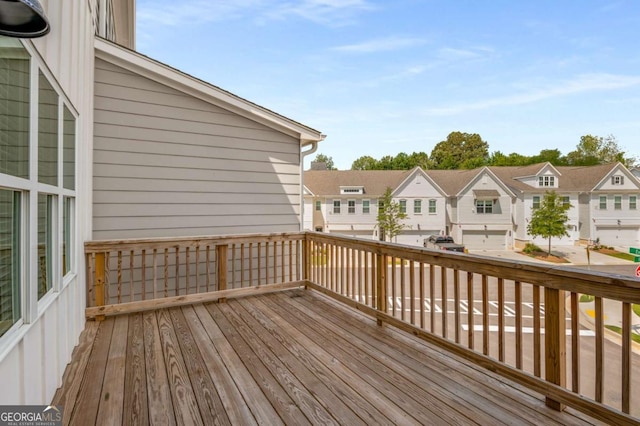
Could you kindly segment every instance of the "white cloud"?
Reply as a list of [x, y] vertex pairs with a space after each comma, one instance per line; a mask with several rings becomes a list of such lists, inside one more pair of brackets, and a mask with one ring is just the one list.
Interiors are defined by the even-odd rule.
[[260, 8], [264, 1], [260, 0], [235, 0], [231, 2], [219, 0], [191, 0], [178, 3], [173, 2], [145, 1], [138, 1], [137, 6], [137, 19], [140, 26], [144, 27], [148, 25], [153, 26], [177, 26], [183, 24], [189, 24], [220, 21], [240, 16], [245, 10]]
[[453, 115], [469, 111], [478, 110], [483, 110], [498, 107], [519, 105], [532, 103], [552, 98], [572, 95], [594, 91], [613, 90], [631, 87], [640, 85], [640, 76], [631, 76], [607, 74], [585, 74], [577, 76], [574, 80], [561, 82], [556, 85], [537, 89], [532, 89], [526, 92], [507, 96], [492, 98], [480, 101], [427, 109], [422, 112], [428, 115]]
[[243, 17], [249, 17], [257, 22], [294, 17], [301, 18], [315, 22], [330, 25], [342, 25], [352, 18], [356, 12], [374, 9], [366, 0], [304, 0], [300, 2], [269, 0], [187, 0], [179, 2], [140, 0], [137, 3], [137, 19], [140, 27], [153, 26], [176, 26], [184, 24], [195, 24], [207, 22], [216, 22]]
[[265, 16], [274, 19], [283, 19], [293, 16], [301, 17], [310, 21], [330, 26], [341, 26], [351, 24], [355, 13], [374, 9], [373, 5], [365, 0], [304, 0], [299, 2], [287, 2], [281, 3], [275, 2]]
[[419, 38], [398, 37], [394, 36], [395, 37], [379, 38], [356, 44], [345, 45], [334, 47], [331, 50], [342, 52], [365, 53], [370, 53], [386, 51], [390, 51], [408, 48], [419, 45], [425, 44], [426, 40]]

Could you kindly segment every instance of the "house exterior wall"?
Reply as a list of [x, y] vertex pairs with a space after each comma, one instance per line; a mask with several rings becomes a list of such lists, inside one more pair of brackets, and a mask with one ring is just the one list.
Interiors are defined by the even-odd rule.
[[[401, 222], [406, 226], [397, 237], [397, 242], [403, 244], [418, 246], [422, 246], [424, 239], [434, 234], [441, 235], [445, 233], [447, 213], [446, 208], [446, 199], [430, 181], [421, 173], [415, 173], [410, 178], [394, 191], [393, 196], [394, 201], [398, 202], [405, 201], [407, 218]], [[420, 204], [420, 213], [415, 213], [415, 203], [418, 200]], [[435, 212], [431, 212], [429, 207], [431, 201], [435, 202]]]
[[[378, 205], [378, 201], [374, 196], [373, 198], [365, 195], [335, 195], [322, 198], [321, 217], [325, 219], [323, 231], [333, 233], [352, 236], [358, 236], [364, 238], [373, 238], [376, 234]], [[369, 200], [369, 213], [363, 213], [363, 200]], [[355, 213], [349, 213], [349, 200], [355, 201]], [[340, 213], [334, 212], [334, 201], [340, 201]], [[315, 226], [322, 226], [319, 221], [315, 221]]]
[[589, 194], [580, 193], [578, 198], [579, 214], [579, 237], [580, 241], [588, 242], [591, 237], [592, 220], [591, 219], [591, 198]]
[[[37, 229], [38, 215], [25, 213], [38, 211], [37, 194], [45, 191], [43, 186], [32, 179], [27, 189], [13, 184], [11, 177], [0, 176], [0, 187], [21, 189], [29, 203], [24, 204], [23, 245], [21, 260], [22, 279], [22, 319], [0, 337], [0, 375], [2, 382], [0, 389], [0, 400], [4, 404], [44, 404], [50, 402], [61, 381], [62, 375], [84, 325], [85, 292], [83, 242], [90, 238], [91, 220], [91, 149], [93, 118], [92, 82], [93, 78], [93, 35], [94, 31], [92, 11], [87, 1], [48, 1], [41, 2], [51, 25], [51, 32], [44, 37], [23, 42], [31, 57], [31, 71], [42, 72], [75, 118], [75, 201], [72, 252], [72, 271], [63, 278], [56, 264], [52, 278], [52, 289], [38, 301], [36, 284], [38, 280], [38, 232], [29, 232], [26, 228]], [[62, 242], [52, 251], [59, 257]]]
[[[569, 235], [559, 238], [555, 237], [551, 239], [552, 245], [573, 245], [579, 240], [580, 236], [579, 228], [581, 211], [580, 208], [579, 198], [577, 193], [564, 193], [561, 191], [557, 191], [558, 196], [563, 197], [569, 197], [569, 201], [572, 207], [567, 212], [568, 219], [567, 224], [567, 231]], [[524, 200], [525, 212], [524, 220], [527, 226], [532, 217], [533, 196], [540, 197], [540, 203], [544, 198], [546, 192], [533, 193], [526, 193]], [[527, 232], [526, 225], [524, 228], [525, 238], [538, 245], [548, 244], [548, 239], [540, 237], [533, 237]]]
[[256, 233], [296, 231], [300, 229], [300, 141], [295, 138], [102, 60], [97, 58], [95, 81], [95, 128], [93, 214], [93, 239]]

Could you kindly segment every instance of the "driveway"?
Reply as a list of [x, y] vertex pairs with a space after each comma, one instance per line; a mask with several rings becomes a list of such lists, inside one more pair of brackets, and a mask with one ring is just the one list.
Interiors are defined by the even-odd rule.
[[[590, 263], [587, 257], [587, 251], [585, 247], [577, 246], [552, 246], [552, 254], [566, 258], [570, 262], [567, 264], [552, 264], [557, 266], [566, 265], [623, 265], [634, 264], [632, 262], [599, 253], [592, 250], [589, 251]], [[519, 253], [515, 251], [505, 250], [469, 250], [469, 253], [483, 256], [494, 257], [521, 262], [528, 262], [548, 264], [552, 263], [536, 259]]]

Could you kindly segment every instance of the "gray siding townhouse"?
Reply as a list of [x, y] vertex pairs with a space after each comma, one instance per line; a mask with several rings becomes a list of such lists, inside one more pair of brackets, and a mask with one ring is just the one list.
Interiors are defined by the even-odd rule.
[[320, 132], [135, 52], [135, 0], [41, 1], [50, 23], [51, 33], [36, 39], [0, 38], [0, 379], [0, 400], [4, 404], [48, 404], [61, 383], [63, 373], [84, 327], [87, 283], [84, 243], [93, 239], [235, 234], [261, 232], [299, 231], [302, 226], [302, 151], [324, 139]]

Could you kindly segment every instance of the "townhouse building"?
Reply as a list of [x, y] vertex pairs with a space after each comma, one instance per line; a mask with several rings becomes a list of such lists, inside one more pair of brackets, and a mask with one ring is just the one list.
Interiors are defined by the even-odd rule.
[[569, 205], [566, 236], [551, 239], [554, 245], [586, 244], [598, 240], [603, 244], [623, 247], [640, 245], [640, 213], [638, 206], [640, 187], [636, 169], [630, 170], [620, 163], [581, 167], [554, 167], [550, 162], [520, 167], [484, 167], [472, 170], [424, 170], [417, 168], [410, 171], [305, 171], [305, 211], [310, 209], [314, 212], [306, 216], [305, 229], [378, 239], [376, 215], [369, 212], [366, 216], [362, 215], [357, 199], [342, 189], [355, 188], [366, 196], [372, 206], [383, 193], [386, 186], [392, 188], [393, 197], [407, 214], [404, 231], [395, 239], [397, 243], [421, 246], [425, 237], [432, 234], [450, 235], [472, 250], [512, 249], [524, 247], [525, 243], [545, 244], [548, 240], [530, 235], [526, 230], [533, 212], [541, 203], [546, 192], [551, 190], [557, 192], [564, 203]]

